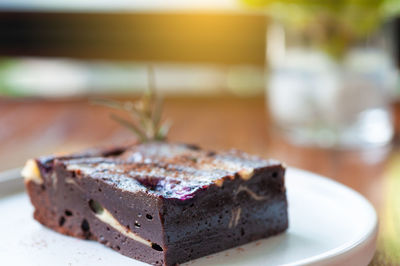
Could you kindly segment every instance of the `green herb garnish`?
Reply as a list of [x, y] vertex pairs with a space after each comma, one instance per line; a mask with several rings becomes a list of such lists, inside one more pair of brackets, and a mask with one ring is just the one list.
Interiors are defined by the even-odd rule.
[[148, 89], [138, 101], [119, 101], [107, 99], [98, 99], [93, 101], [93, 103], [128, 112], [131, 118], [132, 119], [126, 119], [115, 114], [111, 114], [111, 118], [123, 126], [124, 126], [130, 130], [138, 137], [141, 142], [145, 142], [155, 140], [165, 140], [171, 125], [172, 124], [167, 121], [163, 123], [161, 121], [163, 100], [157, 96], [154, 84], [154, 74], [153, 69], [149, 66], [149, 85]]

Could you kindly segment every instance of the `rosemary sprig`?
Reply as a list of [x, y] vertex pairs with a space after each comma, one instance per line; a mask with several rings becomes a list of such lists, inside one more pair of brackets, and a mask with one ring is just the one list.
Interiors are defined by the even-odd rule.
[[128, 120], [115, 114], [111, 114], [112, 119], [130, 130], [138, 137], [140, 141], [145, 142], [155, 140], [165, 140], [172, 123], [167, 121], [163, 123], [161, 122], [162, 110], [162, 99], [156, 95], [153, 70], [150, 66], [149, 71], [149, 85], [148, 89], [138, 101], [118, 101], [107, 99], [99, 99], [92, 101], [95, 104], [101, 105], [112, 108], [125, 111], [129, 113], [131, 120]]

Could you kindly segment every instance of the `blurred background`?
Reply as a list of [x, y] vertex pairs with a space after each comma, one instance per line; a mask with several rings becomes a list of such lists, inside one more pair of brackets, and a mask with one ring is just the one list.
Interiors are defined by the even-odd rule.
[[291, 0], [149, 1], [94, 1], [2, 0], [0, 4], [0, 171], [21, 167], [27, 158], [51, 153], [70, 152], [93, 146], [120, 144], [136, 138], [131, 132], [110, 119], [111, 114], [127, 115], [120, 111], [91, 104], [92, 99], [136, 100], [153, 84], [158, 94], [165, 99], [163, 118], [172, 121], [169, 140], [201, 144], [207, 148], [235, 148], [284, 161], [289, 165], [320, 173], [356, 189], [373, 203], [381, 218], [379, 246], [372, 265], [400, 265], [399, 217], [400, 199], [397, 192], [400, 187], [400, 2], [395, 0], [341, 0], [333, 1]]

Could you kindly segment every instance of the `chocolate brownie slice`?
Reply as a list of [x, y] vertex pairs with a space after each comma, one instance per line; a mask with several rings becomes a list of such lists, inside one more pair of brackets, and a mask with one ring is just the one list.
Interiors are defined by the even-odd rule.
[[28, 161], [22, 173], [24, 177], [27, 190], [35, 209], [34, 218], [44, 225], [66, 235], [98, 241], [127, 256], [155, 265], [173, 265], [283, 232], [288, 226], [287, 202], [284, 181], [284, 168], [279, 162], [263, 159], [234, 150], [218, 152], [204, 150], [192, 145], [161, 142], [152, 142], [108, 149], [99, 149], [69, 156], [44, 157]]

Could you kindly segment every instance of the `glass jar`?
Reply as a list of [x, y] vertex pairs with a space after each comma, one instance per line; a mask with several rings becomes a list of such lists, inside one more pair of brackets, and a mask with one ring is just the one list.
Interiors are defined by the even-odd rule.
[[273, 21], [268, 28], [267, 37], [267, 57], [268, 73], [266, 98], [270, 113], [276, 125], [291, 142], [302, 145], [356, 149], [381, 146], [389, 143], [393, 136], [393, 128], [388, 96], [388, 92], [396, 85], [397, 73], [390, 47], [387, 30], [375, 30], [367, 35], [359, 36], [352, 36], [343, 25], [325, 18], [320, 21], [313, 19], [299, 27], [284, 23], [280, 21]]

